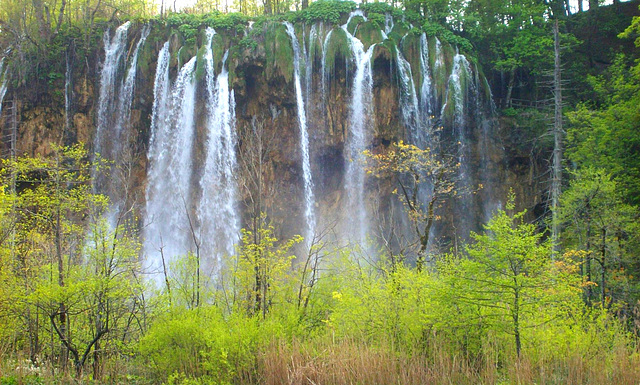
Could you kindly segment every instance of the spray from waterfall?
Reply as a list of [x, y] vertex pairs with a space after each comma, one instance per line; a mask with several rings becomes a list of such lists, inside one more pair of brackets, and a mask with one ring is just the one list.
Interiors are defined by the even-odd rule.
[[297, 108], [297, 113], [300, 135], [300, 148], [302, 159], [302, 167], [304, 182], [305, 206], [305, 218], [307, 225], [305, 239], [309, 242], [314, 235], [316, 223], [315, 210], [314, 184], [311, 172], [309, 148], [309, 141], [307, 129], [307, 120], [300, 76], [300, 47], [292, 24], [285, 22], [284, 24], [292, 43], [294, 54], [294, 78]]
[[212, 256], [216, 264], [214, 268], [219, 268], [223, 255], [232, 255], [235, 251], [235, 246], [239, 239], [240, 227], [240, 217], [236, 205], [237, 188], [234, 176], [237, 170], [236, 147], [237, 142], [235, 122], [235, 104], [234, 91], [230, 90], [227, 66], [228, 50], [222, 59], [222, 70], [216, 79], [214, 71], [214, 59], [211, 46], [215, 31], [211, 28], [207, 28], [206, 33], [204, 60], [206, 75], [207, 105], [207, 132], [206, 155], [203, 173], [199, 182], [202, 193], [198, 208], [201, 230], [202, 254]]

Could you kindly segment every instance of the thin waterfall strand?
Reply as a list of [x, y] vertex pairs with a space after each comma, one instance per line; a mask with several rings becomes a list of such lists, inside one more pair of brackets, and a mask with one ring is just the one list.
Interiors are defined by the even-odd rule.
[[297, 108], [297, 112], [300, 135], [300, 147], [302, 159], [302, 168], [304, 181], [305, 203], [305, 219], [307, 222], [307, 229], [305, 239], [309, 242], [314, 235], [316, 222], [314, 205], [315, 207], [314, 186], [311, 171], [309, 149], [309, 141], [307, 129], [307, 120], [300, 76], [300, 50], [297, 38], [292, 24], [285, 22], [284, 24], [291, 39], [294, 53], [294, 78]]

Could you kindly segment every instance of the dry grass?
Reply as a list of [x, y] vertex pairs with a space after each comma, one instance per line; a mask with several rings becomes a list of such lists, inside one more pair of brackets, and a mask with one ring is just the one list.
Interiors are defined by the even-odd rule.
[[258, 366], [262, 383], [266, 385], [306, 385], [333, 384], [338, 385], [361, 384], [404, 384], [408, 385], [431, 384], [476, 384], [481, 382], [475, 371], [470, 368], [464, 360], [442, 354], [433, 363], [424, 356], [410, 356], [373, 347], [359, 342], [345, 341], [334, 344], [328, 343], [302, 344], [295, 341], [291, 343], [274, 343], [259, 359]]
[[356, 385], [383, 385], [404, 384], [408, 385], [445, 384], [597, 384], [640, 384], [640, 355], [636, 353], [630, 354], [629, 349], [621, 348], [609, 354], [604, 353], [595, 357], [572, 356], [560, 361], [532, 362], [525, 358], [498, 365], [487, 359], [480, 359], [473, 363], [463, 357], [449, 354], [443, 350], [430, 351], [428, 355], [407, 355], [353, 341], [304, 343], [294, 342], [273, 342], [265, 352], [258, 355], [256, 383], [268, 385]]

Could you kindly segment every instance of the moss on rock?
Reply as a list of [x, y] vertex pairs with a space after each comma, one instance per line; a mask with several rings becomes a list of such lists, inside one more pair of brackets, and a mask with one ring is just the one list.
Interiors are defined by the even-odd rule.
[[346, 61], [350, 59], [352, 55], [352, 52], [350, 47], [350, 43], [345, 32], [340, 28], [336, 28], [332, 30], [330, 38], [327, 42], [325, 62], [325, 68], [328, 73], [333, 72], [337, 58], [340, 58]]
[[355, 37], [356, 36], [363, 44], [366, 51], [372, 44], [376, 44], [382, 42], [383, 38], [381, 30], [377, 24], [371, 21], [367, 21], [360, 24], [357, 29]]

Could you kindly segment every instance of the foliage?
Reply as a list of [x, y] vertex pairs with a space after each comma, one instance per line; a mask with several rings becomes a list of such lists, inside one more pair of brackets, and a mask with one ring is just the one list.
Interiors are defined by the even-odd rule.
[[[453, 177], [456, 167], [452, 164], [452, 160], [446, 157], [440, 157], [433, 153], [430, 148], [421, 149], [416, 146], [400, 141], [392, 146], [386, 153], [374, 154], [367, 150], [363, 151], [367, 161], [367, 173], [379, 178], [394, 178], [398, 187], [392, 191], [399, 197], [418, 238], [417, 244], [419, 248], [418, 255], [418, 269], [422, 267], [427, 249], [432, 226], [436, 218], [435, 209], [445, 196], [455, 194]], [[425, 195], [425, 187], [429, 184], [428, 190]]]
[[[635, 295], [629, 293], [628, 271], [635, 269], [635, 262], [631, 256], [635, 254], [638, 246], [638, 209], [625, 203], [616, 180], [603, 170], [590, 167], [586, 167], [575, 172], [568, 188], [563, 192], [559, 216], [564, 223], [565, 230], [563, 239], [566, 249], [581, 250], [574, 255], [584, 267], [585, 297], [587, 303], [592, 304], [599, 297], [602, 306], [624, 306], [637, 300]], [[596, 281], [598, 287], [593, 288]]]
[[619, 56], [605, 75], [592, 79], [595, 92], [602, 104], [598, 107], [592, 107], [588, 104], [581, 104], [568, 114], [569, 124], [567, 131], [567, 157], [577, 164], [605, 169], [617, 178], [627, 202], [637, 205], [640, 201], [640, 162], [633, 149], [640, 147], [640, 136], [637, 129], [640, 124], [640, 114], [636, 107], [640, 100], [640, 65], [630, 66], [624, 56]]
[[336, 25], [340, 23], [342, 15], [347, 14], [357, 8], [357, 4], [351, 1], [331, 0], [319, 0], [312, 3], [308, 7], [297, 14], [297, 20], [308, 23], [312, 23], [318, 21], [322, 21]]
[[288, 288], [293, 281], [289, 275], [291, 270], [291, 262], [294, 256], [288, 253], [292, 246], [302, 241], [301, 237], [297, 236], [282, 244], [276, 245], [277, 240], [273, 235], [274, 227], [259, 227], [256, 232], [243, 230], [240, 252], [233, 263], [236, 284], [234, 298], [237, 298], [237, 308], [246, 310], [248, 314], [260, 315], [264, 318], [274, 304], [285, 302], [287, 294], [291, 295], [293, 291]]
[[[557, 303], [570, 305], [572, 296], [576, 298], [578, 283], [575, 278], [576, 266], [561, 260], [551, 261], [549, 244], [541, 242], [542, 234], [537, 233], [534, 225], [522, 222], [525, 212], [510, 215], [500, 209], [485, 227], [485, 235], [472, 234], [475, 243], [467, 249], [470, 259], [461, 261], [453, 266], [454, 274], [451, 278], [451, 291], [456, 299], [482, 314], [491, 327], [500, 332], [514, 336], [516, 355], [521, 355], [523, 329], [535, 327], [539, 323], [546, 323], [563, 314], [563, 306], [557, 307]], [[509, 211], [513, 209], [513, 200], [506, 206]]]

